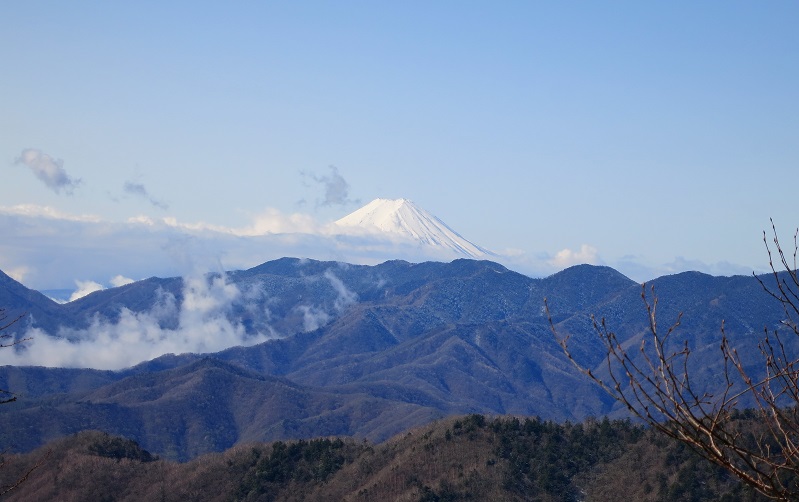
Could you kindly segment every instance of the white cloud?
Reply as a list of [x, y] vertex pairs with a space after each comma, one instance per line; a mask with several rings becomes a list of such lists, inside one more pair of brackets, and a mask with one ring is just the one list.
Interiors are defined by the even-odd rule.
[[253, 236], [273, 234], [304, 233], [310, 234], [327, 233], [326, 227], [320, 224], [310, 215], [299, 213], [285, 214], [276, 209], [268, 208], [254, 217], [252, 224], [246, 227], [238, 229], [230, 229], [230, 233], [240, 236]]
[[579, 264], [595, 264], [599, 263], [598, 251], [595, 247], [585, 244], [583, 244], [578, 252], [567, 248], [558, 251], [554, 257], [550, 260], [551, 266], [558, 268], [564, 268]]
[[209, 232], [230, 235], [240, 237], [249, 237], [276, 234], [290, 234], [294, 233], [311, 234], [328, 234], [332, 233], [333, 226], [320, 224], [311, 215], [300, 213], [287, 214], [273, 208], [267, 208], [253, 216], [250, 224], [242, 227], [231, 227], [200, 222], [188, 223], [179, 221], [173, 217], [154, 218], [142, 215], [129, 218], [127, 223], [142, 225], [154, 228], [161, 227], [168, 227], [196, 234]]
[[54, 208], [47, 206], [43, 206], [32, 204], [21, 204], [12, 206], [0, 206], [0, 214], [20, 216], [34, 218], [45, 218], [55, 220], [59, 220], [81, 222], [89, 222], [98, 223], [102, 221], [100, 217], [93, 215], [75, 215], [62, 212]]
[[114, 287], [119, 287], [136, 282], [132, 279], [128, 278], [121, 275], [116, 275], [110, 279], [110, 284]]
[[[136, 313], [123, 308], [116, 323], [95, 316], [89, 328], [81, 330], [61, 330], [56, 337], [35, 328], [25, 333], [31, 340], [12, 349], [0, 351], [0, 364], [27, 365], [38, 365], [54, 367], [85, 367], [101, 369], [121, 369], [169, 353], [201, 353], [216, 352], [232, 346], [257, 344], [273, 337], [272, 333], [247, 334], [241, 323], [230, 317], [232, 307], [241, 297], [240, 291], [221, 274], [208, 277], [199, 275], [184, 278], [183, 301], [179, 305], [174, 295], [160, 291], [155, 306], [147, 312]], [[173, 329], [161, 327], [170, 325], [177, 316], [177, 326]]]
[[24, 280], [27, 274], [31, 271], [30, 267], [23, 265], [14, 267], [6, 268], [2, 270], [10, 277], [18, 282], [22, 283]]
[[72, 293], [68, 301], [70, 302], [86, 296], [91, 293], [105, 289], [103, 285], [93, 281], [86, 281], [74, 280], [77, 287], [77, 290]]
[[69, 176], [63, 167], [63, 160], [59, 159], [55, 159], [49, 155], [37, 149], [28, 148], [23, 150], [15, 162], [16, 165], [22, 164], [29, 168], [37, 178], [55, 192], [60, 193], [63, 189], [65, 193], [70, 194], [79, 186], [82, 180]]

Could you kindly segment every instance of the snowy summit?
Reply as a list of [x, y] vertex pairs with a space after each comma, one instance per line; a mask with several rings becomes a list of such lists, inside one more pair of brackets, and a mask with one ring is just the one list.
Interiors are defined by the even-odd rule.
[[335, 222], [338, 226], [359, 228], [369, 231], [377, 230], [417, 241], [421, 244], [427, 245], [441, 250], [453, 251], [460, 256], [470, 258], [482, 258], [493, 253], [471, 242], [464, 238], [435, 216], [406, 199], [386, 199], [378, 198], [359, 209]]

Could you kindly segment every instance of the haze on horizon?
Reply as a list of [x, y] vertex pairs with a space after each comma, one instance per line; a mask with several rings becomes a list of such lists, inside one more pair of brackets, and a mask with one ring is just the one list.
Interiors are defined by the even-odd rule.
[[546, 275], [576, 263], [606, 264], [639, 281], [689, 269], [722, 275], [764, 270], [768, 263], [761, 236], [771, 217], [786, 237], [796, 226], [793, 197], [781, 191], [799, 182], [799, 65], [798, 4], [785, 1], [759, 5], [745, 2], [554, 4], [540, 2], [356, 4], [311, 2], [221, 5], [182, 2], [98, 5], [35, 1], [8, 5], [0, 22], [0, 51], [7, 70], [0, 84], [0, 157], [4, 159], [0, 206], [0, 268], [33, 289], [105, 286], [155, 275], [189, 274], [197, 270], [245, 268], [283, 255], [368, 262], [405, 257], [406, 248], [381, 247], [378, 254], [366, 240], [331, 246], [330, 224], [378, 197], [411, 199], [474, 243], [498, 253], [510, 267], [530, 275]]

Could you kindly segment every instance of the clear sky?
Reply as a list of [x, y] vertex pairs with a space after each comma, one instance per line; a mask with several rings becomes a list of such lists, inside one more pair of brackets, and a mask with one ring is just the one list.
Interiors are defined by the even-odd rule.
[[[405, 1], [401, 2], [67, 2], [5, 2], [0, 17], [0, 215], [0, 267], [32, 287], [63, 287], [66, 280], [91, 280], [109, 284], [110, 269], [137, 279], [166, 269], [129, 266], [139, 238], [123, 239], [130, 218], [225, 228], [255, 228], [266, 220], [312, 227], [337, 219], [377, 197], [410, 199], [480, 246], [511, 256], [518, 269], [535, 276], [580, 261], [609, 265], [640, 281], [689, 269], [724, 275], [766, 269], [762, 235], [772, 217], [788, 241], [799, 222], [795, 192], [799, 179], [799, 5], [796, 1], [554, 2]], [[86, 225], [118, 225], [92, 242]], [[66, 252], [110, 236], [100, 249]], [[47, 277], [45, 262], [64, 270], [63, 278]], [[91, 275], [87, 257], [96, 265], [117, 260]], [[213, 255], [224, 244], [202, 248]]]

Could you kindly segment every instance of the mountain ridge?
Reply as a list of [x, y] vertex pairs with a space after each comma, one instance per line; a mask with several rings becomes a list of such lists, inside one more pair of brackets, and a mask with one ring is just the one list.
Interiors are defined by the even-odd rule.
[[[623, 343], [638, 346], [648, 324], [639, 285], [609, 267], [576, 266], [540, 280], [524, 276], [492, 262], [463, 259], [448, 263], [391, 261], [371, 266], [286, 258], [226, 275], [227, 287], [239, 291], [229, 308], [219, 311], [232, 323], [250, 331], [269, 325], [282, 336], [250, 346], [237, 346], [207, 354], [168, 354], [116, 371], [10, 366], [0, 367], [0, 387], [20, 392], [19, 401], [0, 407], [0, 426], [13, 435], [13, 449], [23, 451], [83, 427], [87, 413], [91, 426], [134, 438], [149, 450], [168, 457], [184, 459], [244, 441], [346, 435], [381, 441], [405, 429], [448, 415], [470, 413], [534, 415], [553, 420], [580, 420], [589, 416], [623, 416], [623, 411], [573, 367], [554, 337], [543, 303], [546, 297], [558, 336], [568, 336], [576, 358], [599, 374], [604, 371], [603, 350], [589, 317], [605, 318]], [[779, 325], [782, 316], [754, 277], [717, 278], [681, 273], [652, 281], [661, 294], [664, 323], [679, 310], [685, 312], [674, 342], [688, 341], [695, 352], [697, 377], [713, 385], [719, 374], [717, 351], [722, 316], [729, 316], [724, 328], [743, 351], [756, 352], [754, 333]], [[185, 279], [152, 279], [113, 290], [96, 292], [68, 305], [54, 307], [54, 318], [68, 327], [122, 308], [136, 308], [146, 315], [155, 295], [174, 295], [179, 306]], [[304, 314], [316, 314], [319, 323], [309, 326]], [[212, 273], [205, 284], [224, 279]], [[282, 410], [262, 408], [260, 400]], [[163, 424], [164, 432], [152, 427], [150, 422]]]

